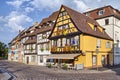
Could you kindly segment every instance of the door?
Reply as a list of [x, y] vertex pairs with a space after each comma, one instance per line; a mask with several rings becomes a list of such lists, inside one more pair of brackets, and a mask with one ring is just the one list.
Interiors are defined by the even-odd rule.
[[103, 54], [102, 57], [101, 61], [103, 66], [105, 66], [105, 56]]
[[109, 65], [109, 55], [107, 55], [107, 65]]
[[27, 64], [29, 64], [29, 57], [27, 57]]

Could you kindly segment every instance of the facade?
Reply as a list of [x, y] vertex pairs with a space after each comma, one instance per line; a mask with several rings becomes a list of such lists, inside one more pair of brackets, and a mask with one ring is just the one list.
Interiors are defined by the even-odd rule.
[[98, 66], [101, 67], [105, 65], [111, 65], [113, 64], [112, 59], [113, 54], [112, 51], [112, 46], [113, 42], [111, 38], [107, 35], [104, 28], [99, 25], [96, 21], [86, 16], [85, 15], [78, 12], [63, 5], [62, 5], [59, 11], [59, 13], [56, 20], [55, 24], [49, 37], [49, 38], [51, 42], [51, 55], [47, 56], [47, 59], [53, 59], [53, 62], [56, 63], [60, 64], [63, 63], [72, 64], [74, 67], [76, 64], [80, 64], [84, 65], [84, 68], [90, 68]]
[[18, 42], [19, 44], [18, 40], [18, 36], [17, 36], [10, 42], [9, 49], [10, 49], [9, 52], [8, 57], [9, 55], [9, 60], [12, 61], [18, 61]]
[[59, 11], [55, 12], [48, 17], [49, 18], [44, 18], [41, 22], [38, 27], [39, 28], [37, 32], [37, 46], [38, 60], [38, 65], [44, 65], [45, 66], [47, 61], [46, 56], [50, 55], [51, 54], [50, 51], [50, 43], [48, 38], [49, 34], [50, 36], [51, 30], [52, 29], [55, 22], [55, 20], [58, 12]]
[[26, 64], [30, 64], [33, 65], [37, 64], [37, 46], [36, 45], [37, 41], [36, 30], [35, 26], [36, 28], [36, 26], [35, 25], [31, 27], [26, 31], [28, 38], [23, 45], [24, 47], [23, 46], [24, 50], [24, 59], [25, 57], [24, 61]]
[[28, 38], [27, 35], [26, 30], [23, 30], [23, 31], [19, 33], [19, 47], [18, 51], [19, 51], [18, 57], [18, 61], [21, 62], [25, 63], [24, 62], [24, 44]]
[[120, 39], [120, 35], [119, 37], [120, 33], [120, 11], [116, 9], [111, 6], [107, 6], [99, 8], [89, 11], [85, 12], [84, 15], [85, 13], [87, 17], [88, 16], [94, 19], [103, 27], [104, 27], [108, 35], [113, 39], [114, 39], [114, 63], [115, 65], [120, 64], [120, 41], [119, 43]]

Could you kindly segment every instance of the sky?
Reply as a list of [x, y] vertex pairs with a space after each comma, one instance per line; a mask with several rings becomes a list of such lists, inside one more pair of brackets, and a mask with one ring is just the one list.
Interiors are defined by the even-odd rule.
[[119, 10], [120, 10], [120, 1], [118, 0], [0, 0], [0, 41], [6, 43], [4, 44], [8, 44], [19, 32], [19, 30], [27, 29], [28, 28], [34, 24], [34, 22], [40, 22], [43, 18], [48, 17], [51, 13], [56, 11], [60, 9], [60, 7], [62, 4], [74, 9], [82, 13], [86, 11], [87, 10], [91, 10], [96, 8], [101, 7], [108, 5], [110, 5]]

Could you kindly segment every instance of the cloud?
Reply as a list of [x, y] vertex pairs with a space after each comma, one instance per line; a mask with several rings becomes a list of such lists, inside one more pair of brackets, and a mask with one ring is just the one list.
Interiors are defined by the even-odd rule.
[[34, 11], [34, 8], [30, 7], [26, 7], [25, 10], [25, 12], [29, 13], [30, 12]]
[[62, 0], [34, 0], [30, 2], [30, 5], [39, 10], [55, 10], [59, 8], [60, 7], [63, 2], [64, 4], [64, 1]]
[[32, 19], [26, 15], [23, 14], [15, 11], [12, 11], [9, 15], [4, 18], [6, 21], [7, 22], [3, 25], [11, 29], [10, 31], [13, 32], [19, 32], [17, 31], [22, 30], [25, 28], [22, 26], [29, 22], [32, 22]]
[[82, 10], [83, 11], [89, 8], [86, 4], [84, 4], [86, 3], [81, 0], [74, 0], [73, 2], [76, 4], [77, 10]]
[[19, 9], [21, 5], [25, 2], [29, 2], [31, 0], [13, 0], [11, 1], [10, 1], [5, 2], [9, 5], [11, 5], [16, 8]]
[[22, 0], [13, 0], [15, 1], [11, 1], [5, 2], [9, 5], [12, 5], [13, 7], [18, 8], [22, 5], [24, 1]]

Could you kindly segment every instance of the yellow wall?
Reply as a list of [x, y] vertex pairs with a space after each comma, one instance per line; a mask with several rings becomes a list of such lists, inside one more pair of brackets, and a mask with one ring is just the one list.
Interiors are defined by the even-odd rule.
[[[59, 31], [59, 35], [62, 35], [63, 35], [64, 31], [66, 35], [67, 34], [74, 32], [77, 32], [78, 31], [75, 27], [71, 20], [70, 21], [70, 17], [66, 11], [66, 15], [62, 16], [60, 16], [60, 13], [58, 19], [56, 21], [58, 22], [54, 25], [56, 26], [53, 31], [52, 36], [52, 37], [57, 36], [58, 36], [57, 32], [58, 33]], [[69, 25], [69, 29], [65, 29], [67, 30], [64, 29], [63, 31], [58, 30], [58, 27], [62, 25], [64, 25], [67, 24]], [[60, 12], [63, 12], [65, 9], [63, 7]]]
[[[97, 61], [98, 66], [102, 66], [101, 62], [102, 56], [103, 54], [105, 57], [106, 60], [107, 58], [108, 53], [110, 56], [110, 61], [109, 61], [111, 65], [113, 63], [112, 60], [113, 62], [112, 58], [113, 60], [112, 48], [106, 48], [106, 42], [108, 41], [112, 42], [110, 43], [113, 44], [113, 42], [109, 40], [103, 39], [102, 39], [88, 35], [85, 35], [81, 34], [80, 37], [80, 50], [83, 50], [81, 51], [85, 53], [85, 56], [82, 56], [82, 55], [78, 57], [78, 61], [75, 61], [75, 64], [80, 64], [84, 63], [84, 67], [92, 67], [92, 55], [96, 55], [97, 55]], [[97, 38], [98, 39], [102, 40], [101, 41], [101, 48], [100, 46], [99, 51], [98, 56], [96, 53], [96, 52]], [[107, 60], [104, 61], [106, 61], [105, 64], [107, 64]]]

